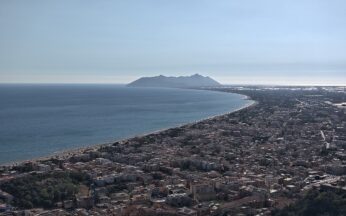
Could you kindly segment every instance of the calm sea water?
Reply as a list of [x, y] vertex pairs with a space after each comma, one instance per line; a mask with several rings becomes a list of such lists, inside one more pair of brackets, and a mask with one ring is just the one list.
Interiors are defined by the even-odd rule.
[[245, 106], [252, 102], [244, 99], [242, 95], [208, 91], [154, 88], [132, 88], [119, 85], [0, 85], [0, 164], [47, 155], [68, 149], [117, 140], [161, 129], [175, 126], [231, 111]]

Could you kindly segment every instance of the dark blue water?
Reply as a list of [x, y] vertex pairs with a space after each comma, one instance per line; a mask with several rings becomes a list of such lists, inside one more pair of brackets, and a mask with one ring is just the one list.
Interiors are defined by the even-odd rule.
[[117, 85], [0, 85], [0, 163], [29, 159], [36, 157], [48, 155], [63, 150], [111, 141], [149, 132], [164, 128], [171, 127], [231, 111], [245, 106], [252, 102], [246, 100], [240, 95], [219, 92], [175, 89], [143, 88], [133, 88]]

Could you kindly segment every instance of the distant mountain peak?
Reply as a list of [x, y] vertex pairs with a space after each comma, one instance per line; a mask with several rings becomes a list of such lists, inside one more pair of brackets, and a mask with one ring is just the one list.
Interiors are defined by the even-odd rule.
[[222, 85], [218, 82], [207, 76], [203, 76], [197, 73], [196, 74], [189, 76], [169, 77], [162, 75], [151, 77], [143, 77], [136, 80], [128, 84], [128, 86], [135, 87], [159, 87], [180, 88], [199, 87], [214, 86], [218, 86]]
[[[203, 77], [203, 76], [197, 73], [193, 75], [191, 76], [193, 77]], [[206, 77], [207, 77], [207, 76], [206, 75]]]

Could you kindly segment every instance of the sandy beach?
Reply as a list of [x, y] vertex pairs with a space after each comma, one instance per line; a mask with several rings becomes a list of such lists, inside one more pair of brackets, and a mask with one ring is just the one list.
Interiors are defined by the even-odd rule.
[[[103, 146], [111, 145], [116, 142], [125, 142], [134, 138], [143, 137], [148, 135], [157, 134], [158, 134], [167, 130], [171, 129], [178, 128], [190, 125], [197, 124], [204, 121], [209, 120], [233, 113], [248, 108], [256, 106], [258, 103], [257, 101], [253, 101], [249, 96], [245, 95], [237, 94], [244, 97], [244, 100], [247, 100], [249, 103], [242, 107], [235, 110], [218, 115], [211, 116], [203, 119], [185, 124], [182, 124], [174, 127], [164, 128], [154, 131], [133, 136], [123, 139], [118, 140], [118, 139], [109, 142], [90, 145], [85, 147], [75, 148], [68, 149], [44, 156], [40, 157], [32, 158], [34, 159], [16, 161], [2, 164], [0, 166], [16, 166], [25, 163], [32, 162], [36, 162], [43, 161], [51, 159], [65, 159], [71, 157], [71, 156], [80, 154], [84, 152], [95, 150], [96, 150]], [[232, 94], [236, 94], [238, 93], [234, 93]]]

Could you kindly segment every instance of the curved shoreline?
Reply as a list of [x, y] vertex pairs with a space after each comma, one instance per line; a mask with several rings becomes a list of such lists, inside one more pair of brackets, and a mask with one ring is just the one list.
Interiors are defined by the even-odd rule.
[[[37, 162], [52, 159], [65, 159], [74, 155], [84, 153], [82, 152], [88, 151], [95, 150], [103, 146], [111, 145], [116, 142], [125, 142], [134, 138], [143, 137], [150, 135], [157, 134], [171, 129], [180, 128], [186, 126], [197, 124], [204, 121], [209, 120], [226, 115], [237, 112], [244, 109], [256, 106], [259, 103], [256, 101], [251, 99], [249, 96], [237, 93], [229, 92], [223, 92], [226, 93], [230, 93], [240, 95], [244, 97], [243, 100], [247, 101], [251, 101], [250, 103], [243, 106], [232, 111], [207, 117], [202, 119], [187, 123], [185, 123], [171, 127], [165, 128], [161, 128], [161, 129], [136, 135], [128, 137], [129, 138], [116, 139], [105, 143], [93, 144], [86, 146], [75, 148], [67, 149], [50, 154], [46, 156], [38, 157], [31, 159], [15, 161], [6, 163], [0, 164], [0, 167], [10, 167], [19, 165], [30, 162]], [[194, 90], [214, 91], [216, 90], [200, 89], [196, 89]]]

